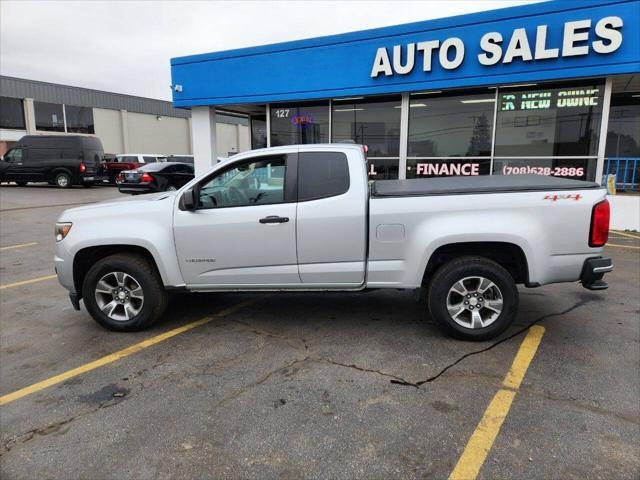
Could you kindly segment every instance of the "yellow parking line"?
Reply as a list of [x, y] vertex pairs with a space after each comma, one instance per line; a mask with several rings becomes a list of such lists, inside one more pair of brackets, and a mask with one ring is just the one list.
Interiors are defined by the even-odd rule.
[[54, 273], [53, 275], [49, 275], [36, 278], [17, 282], [3, 285], [0, 285], [0, 290], [10, 288], [26, 285], [43, 281], [52, 279], [58, 277]]
[[640, 236], [633, 235], [628, 233], [615, 230], [611, 230], [610, 232], [611, 234], [620, 235], [626, 237], [632, 238], [638, 240], [640, 240]]
[[0, 251], [8, 250], [12, 249], [16, 249], [30, 246], [37, 245], [39, 244], [36, 242], [30, 242], [28, 243], [20, 244], [2, 247], [0, 247]]
[[119, 360], [185, 332], [210, 322], [214, 319], [224, 317], [232, 313], [253, 303], [258, 300], [249, 300], [235, 305], [215, 314], [187, 324], [148, 339], [73, 369], [67, 371], [31, 385], [0, 397], [0, 405], [4, 405], [18, 399], [65, 381], [69, 379]]
[[640, 246], [635, 246], [623, 245], [608, 243], [607, 242], [606, 246], [610, 246], [615, 247], [633, 249], [640, 249]]
[[487, 408], [480, 422], [471, 436], [463, 453], [449, 477], [449, 480], [475, 480], [491, 448], [510, 409], [518, 389], [537, 350], [545, 330], [543, 326], [532, 326], [522, 343], [509, 371], [503, 382], [503, 388], [498, 391]]

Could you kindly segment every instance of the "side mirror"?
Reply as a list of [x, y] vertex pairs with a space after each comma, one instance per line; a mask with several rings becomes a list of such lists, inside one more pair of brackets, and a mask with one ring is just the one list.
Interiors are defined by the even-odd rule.
[[184, 210], [191, 211], [196, 210], [196, 204], [197, 206], [196, 197], [196, 192], [193, 188], [185, 191], [182, 196], [181, 201]]

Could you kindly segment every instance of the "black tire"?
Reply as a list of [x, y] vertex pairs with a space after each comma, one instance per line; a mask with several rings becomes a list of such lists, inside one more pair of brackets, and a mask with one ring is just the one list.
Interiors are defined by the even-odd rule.
[[15, 181], [16, 185], [21, 187], [26, 186], [28, 182], [24, 181]]
[[[168, 301], [168, 295], [164, 287], [155, 267], [144, 257], [136, 254], [116, 254], [101, 259], [91, 267], [84, 279], [82, 290], [84, 303], [87, 310], [98, 323], [107, 329], [124, 332], [141, 330], [149, 327], [160, 317], [166, 308]], [[96, 298], [96, 287], [100, 279], [111, 272], [122, 272], [134, 278], [142, 289], [144, 297], [139, 313], [128, 320], [115, 320], [101, 311]]]
[[68, 173], [64, 172], [61, 172], [55, 175], [54, 183], [57, 187], [62, 188], [71, 188], [72, 184], [71, 177]]
[[[482, 341], [496, 337], [507, 329], [513, 321], [517, 313], [519, 301], [519, 294], [514, 280], [508, 271], [493, 261], [483, 257], [474, 257], [468, 256], [453, 260], [442, 266], [434, 275], [430, 281], [427, 294], [429, 311], [434, 321], [450, 336], [463, 340]], [[466, 324], [466, 319], [469, 318], [469, 327], [464, 326], [454, 321], [447, 308], [447, 301], [452, 288], [457, 282], [470, 277], [482, 277], [494, 283], [498, 290], [492, 289], [474, 299], [467, 300], [464, 295], [452, 294], [452, 298], [458, 295], [461, 301], [479, 302], [478, 298], [482, 296], [482, 301], [486, 301], [484, 297], [498, 292], [502, 298], [502, 306], [500, 314], [490, 323], [485, 327], [471, 328], [471, 317], [473, 312], [468, 310], [469, 306], [462, 306], [465, 310], [459, 318], [461, 322]], [[469, 290], [469, 295], [473, 296], [472, 290], [475, 280], [469, 280], [466, 286]], [[494, 315], [493, 310], [482, 308], [482, 315]], [[476, 312], [480, 311], [476, 305]]]

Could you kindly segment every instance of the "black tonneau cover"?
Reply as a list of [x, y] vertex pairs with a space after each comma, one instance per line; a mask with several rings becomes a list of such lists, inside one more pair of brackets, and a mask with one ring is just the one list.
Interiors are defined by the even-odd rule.
[[540, 175], [484, 175], [482, 176], [467, 176], [396, 180], [385, 180], [375, 181], [371, 188], [371, 196], [378, 197], [428, 196], [435, 195], [472, 194], [513, 192], [540, 191], [575, 190], [602, 188], [598, 183]]

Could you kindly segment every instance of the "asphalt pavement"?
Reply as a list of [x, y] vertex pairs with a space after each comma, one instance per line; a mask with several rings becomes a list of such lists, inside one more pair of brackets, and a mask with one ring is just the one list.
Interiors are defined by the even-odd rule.
[[[73, 311], [65, 291], [53, 276], [53, 222], [69, 206], [121, 196], [113, 187], [61, 190], [46, 186], [1, 186], [0, 193], [0, 395], [0, 478], [5, 479], [60, 478], [68, 479], [265, 478], [336, 478], [340, 479], [447, 478], [461, 463], [478, 461], [478, 478], [589, 479], [640, 478], [640, 233], [613, 232], [605, 252], [614, 259], [615, 271], [607, 276], [609, 291], [591, 292], [574, 283], [522, 290], [518, 320], [503, 336], [491, 342], [473, 343], [449, 339], [430, 322], [424, 303], [411, 292], [382, 290], [360, 293], [176, 294], [162, 320], [149, 331], [117, 334], [100, 328], [84, 310]], [[506, 385], [535, 323], [542, 337], [522, 373], [522, 384], [512, 388]], [[511, 399], [501, 424], [491, 423], [497, 394], [505, 390]], [[493, 440], [487, 438], [485, 425], [495, 429]], [[485, 456], [473, 452], [474, 440]]]

